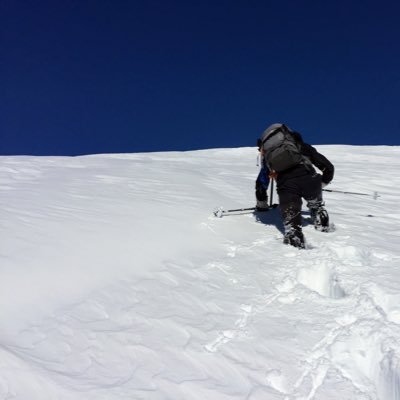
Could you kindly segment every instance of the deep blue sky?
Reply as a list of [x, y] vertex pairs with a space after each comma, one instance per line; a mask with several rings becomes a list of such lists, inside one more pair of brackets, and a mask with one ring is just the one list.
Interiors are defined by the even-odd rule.
[[311, 1], [159, 0], [128, 1], [118, 0], [2, 0], [0, 4], [1, 60], [0, 117], [0, 154], [70, 155], [101, 153], [183, 150], [225, 147], [253, 146], [259, 134], [271, 123], [284, 122], [302, 133], [306, 141], [315, 144], [400, 144], [400, 43], [400, 1]]

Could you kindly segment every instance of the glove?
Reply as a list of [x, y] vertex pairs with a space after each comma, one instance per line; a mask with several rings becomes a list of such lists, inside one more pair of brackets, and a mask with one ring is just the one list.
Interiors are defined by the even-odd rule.
[[256, 207], [257, 211], [265, 211], [269, 209], [268, 199], [268, 195], [265, 200], [257, 200], [257, 202]]
[[261, 185], [257, 185], [256, 188], [255, 194], [257, 201], [268, 201], [268, 196], [265, 188]]
[[323, 189], [330, 183], [328, 182], [329, 183], [324, 182], [321, 182], [322, 189]]

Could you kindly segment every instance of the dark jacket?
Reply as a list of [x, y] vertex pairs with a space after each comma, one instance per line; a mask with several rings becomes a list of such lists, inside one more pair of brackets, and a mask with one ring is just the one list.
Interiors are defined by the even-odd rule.
[[[286, 180], [306, 175], [307, 174], [316, 174], [316, 172], [312, 165], [316, 166], [322, 173], [322, 182], [326, 184], [330, 183], [332, 181], [334, 174], [334, 166], [326, 157], [321, 154], [312, 146], [304, 142], [299, 132], [291, 132], [301, 149], [302, 154], [311, 162], [299, 164], [289, 169], [279, 173], [277, 177], [277, 185], [278, 187], [283, 184]], [[270, 172], [263, 159], [262, 167], [256, 181], [261, 181], [266, 189], [269, 182], [268, 176]]]

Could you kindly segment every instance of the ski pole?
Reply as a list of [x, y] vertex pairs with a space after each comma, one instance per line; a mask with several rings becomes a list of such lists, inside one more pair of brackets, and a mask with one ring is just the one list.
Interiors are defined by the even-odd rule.
[[235, 212], [254, 211], [256, 210], [256, 207], [242, 208], [225, 210], [221, 207], [220, 207], [213, 211], [214, 215], [215, 216], [220, 218], [225, 214], [233, 213]]
[[[214, 216], [221, 218], [224, 215], [228, 215], [231, 213], [241, 212], [252, 211], [257, 211], [257, 207], [242, 208], [225, 210], [224, 211], [223, 207], [220, 207], [213, 211]], [[268, 211], [277, 207], [278, 207], [278, 204], [271, 204], [269, 207], [264, 210], [258, 210], [261, 211]]]
[[251, 207], [249, 208], [243, 208], [235, 209], [223, 210], [220, 211], [224, 212], [235, 212], [248, 211], [252, 211], [256, 210], [256, 207]]
[[328, 189], [322, 189], [323, 191], [336, 193], [349, 194], [367, 196], [372, 196], [375, 200], [379, 197], [380, 197], [376, 191], [371, 194], [355, 192], [344, 191]]
[[270, 193], [270, 205], [268, 206], [272, 207], [273, 203], [273, 191], [274, 181], [272, 178], [270, 181], [271, 188]]

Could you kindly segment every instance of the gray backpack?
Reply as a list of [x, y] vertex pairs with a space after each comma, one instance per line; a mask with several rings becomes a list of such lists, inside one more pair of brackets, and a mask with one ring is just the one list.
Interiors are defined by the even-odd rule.
[[303, 162], [304, 159], [300, 147], [297, 143], [288, 127], [283, 124], [275, 124], [267, 128], [262, 137], [261, 141], [264, 152], [264, 157], [269, 169], [277, 172], [281, 172], [293, 167]]

